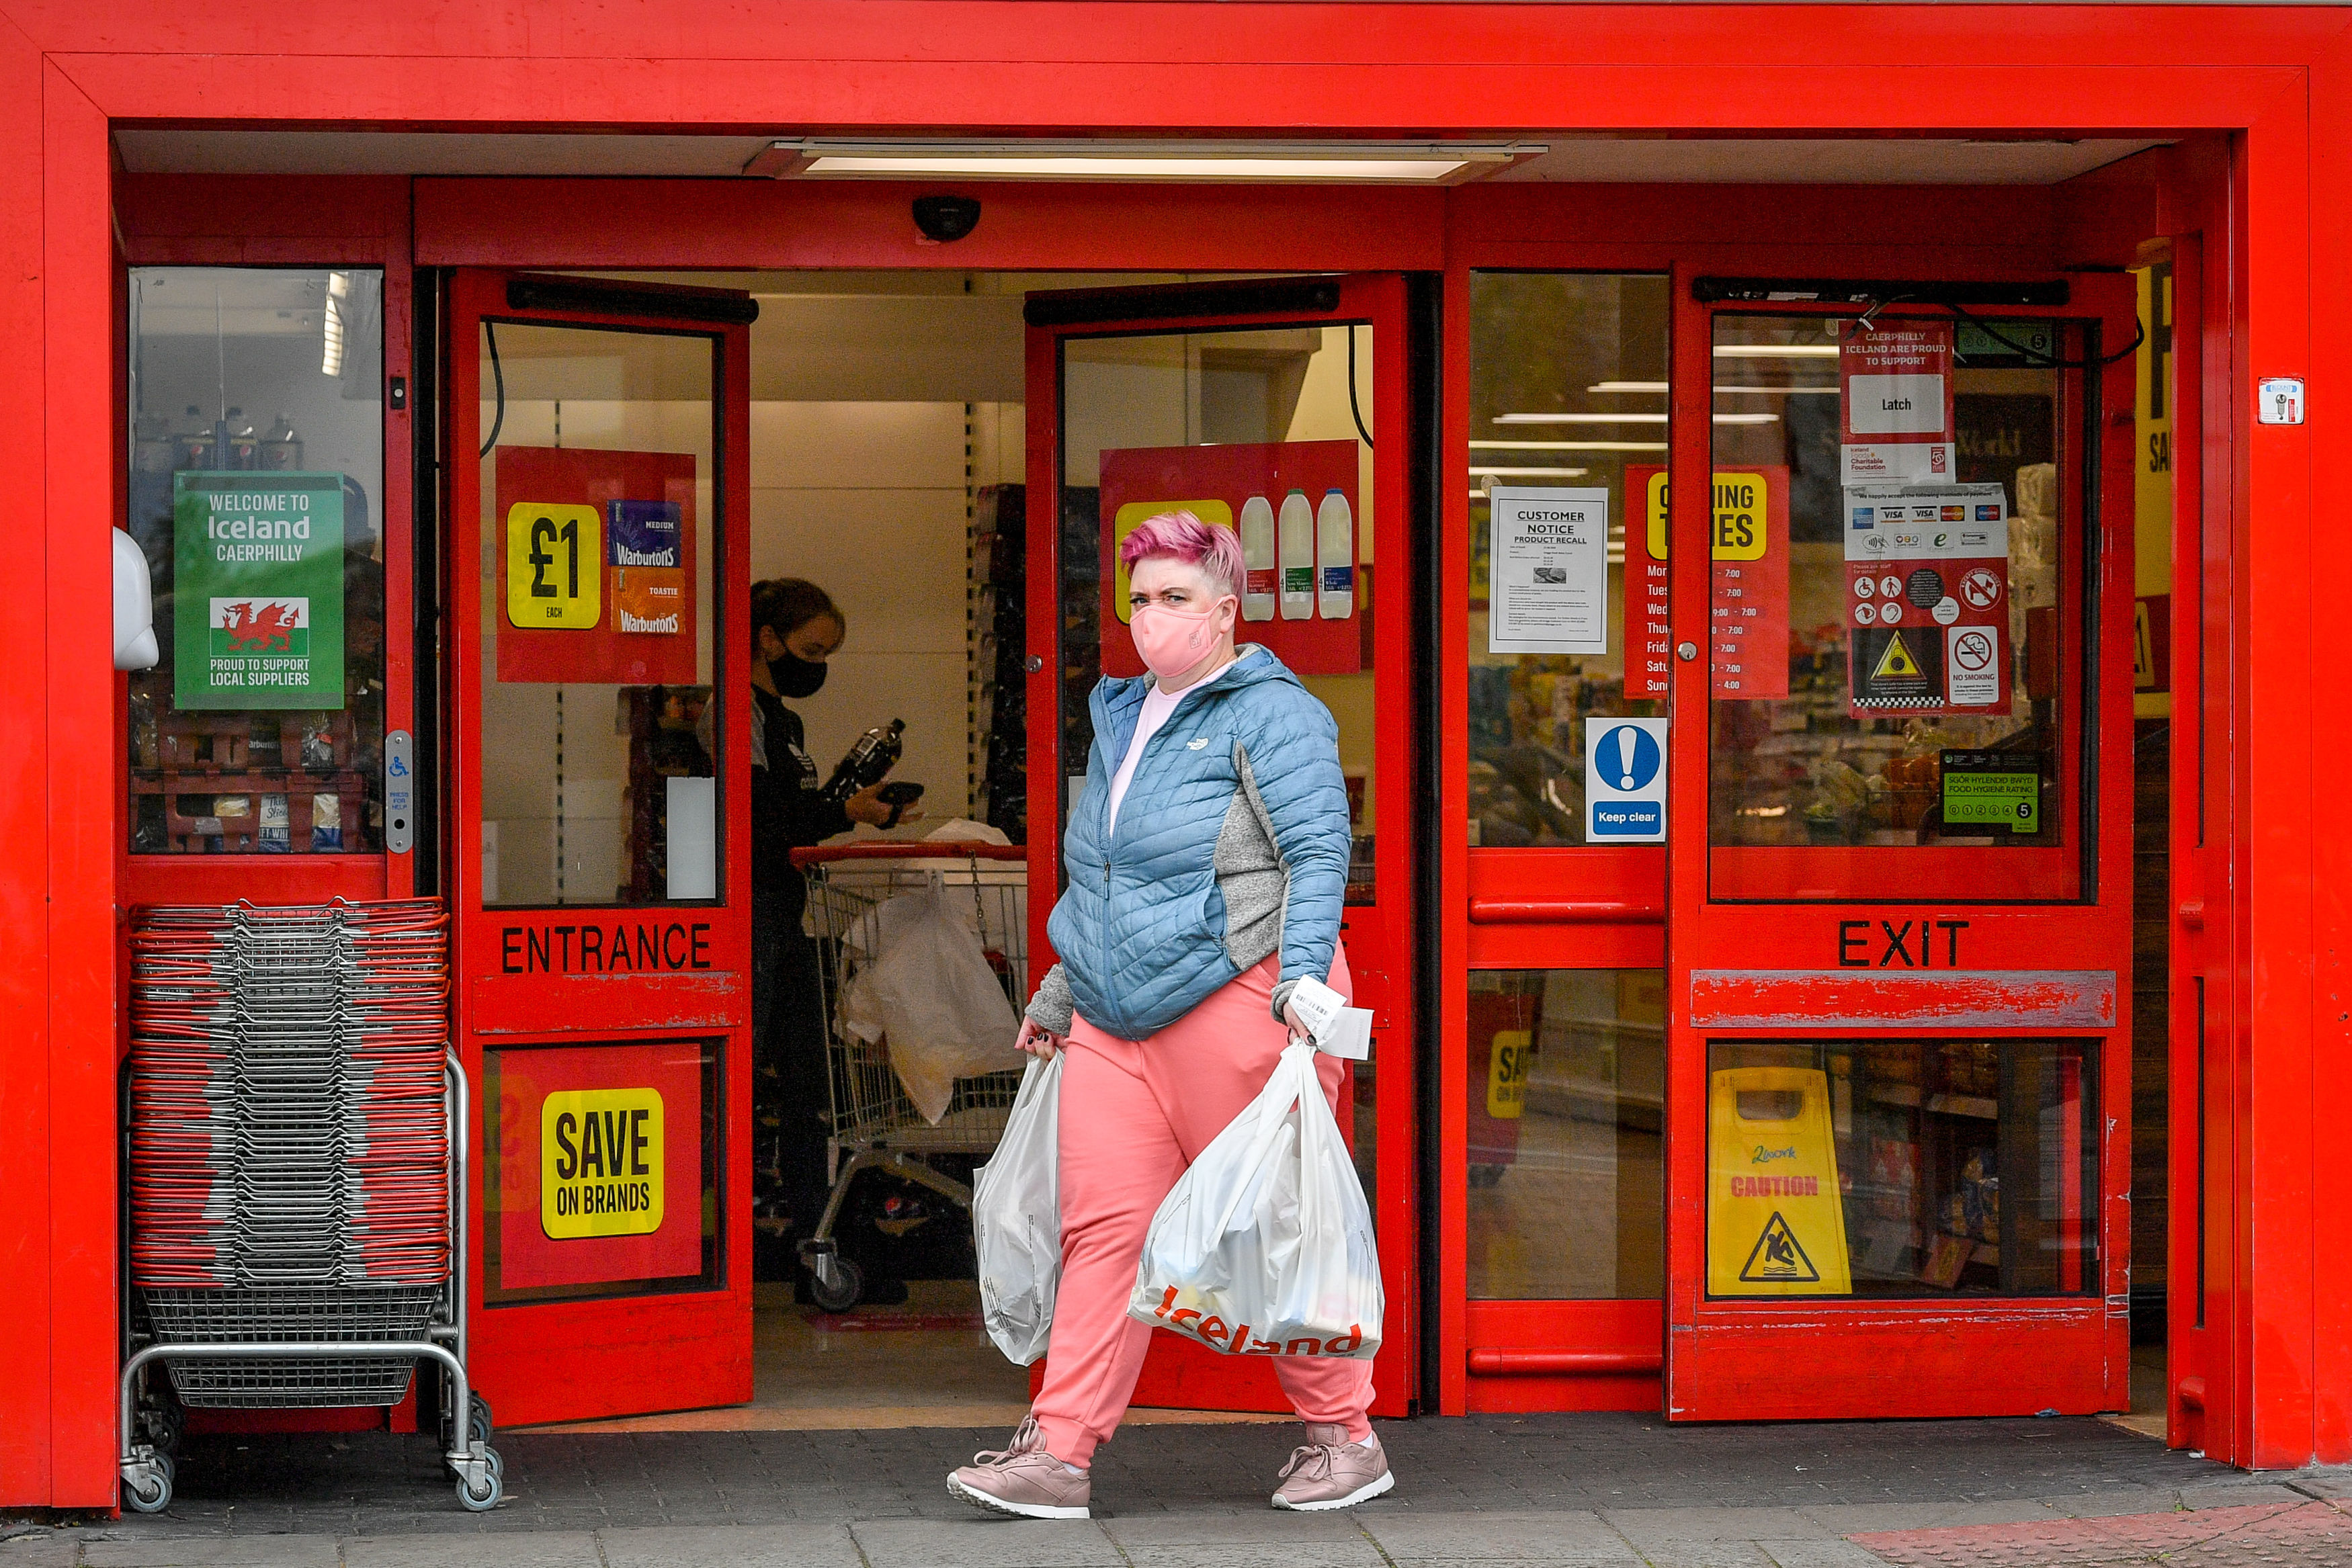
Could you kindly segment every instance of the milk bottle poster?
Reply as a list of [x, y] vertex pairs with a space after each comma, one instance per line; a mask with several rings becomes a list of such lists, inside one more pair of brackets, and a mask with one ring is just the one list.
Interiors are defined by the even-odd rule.
[[1241, 540], [1245, 568], [1235, 641], [1261, 643], [1302, 674], [1349, 674], [1366, 668], [1370, 638], [1370, 523], [1359, 487], [1359, 443], [1346, 440], [1104, 450], [1099, 464], [1101, 665], [1106, 675], [1140, 675], [1144, 669], [1125, 628], [1129, 616], [1128, 575], [1116, 558], [1119, 543], [1148, 517], [1169, 510], [1190, 510], [1209, 525], [1234, 529]]
[[173, 696], [179, 709], [340, 709], [345, 706], [343, 613], [344, 556], [341, 478], [334, 473], [190, 472], [174, 476]]
[[696, 457], [690, 454], [500, 446], [496, 451], [493, 557], [498, 566], [493, 601], [498, 678], [501, 683], [699, 684], [705, 631], [697, 622], [699, 538], [696, 496]]

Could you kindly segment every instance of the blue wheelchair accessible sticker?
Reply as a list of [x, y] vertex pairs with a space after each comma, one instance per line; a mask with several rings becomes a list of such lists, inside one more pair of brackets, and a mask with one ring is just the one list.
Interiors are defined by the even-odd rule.
[[1664, 756], [1667, 720], [1661, 718], [1593, 718], [1586, 720], [1586, 826], [1588, 841], [1654, 842], [1664, 840], [1666, 809]]

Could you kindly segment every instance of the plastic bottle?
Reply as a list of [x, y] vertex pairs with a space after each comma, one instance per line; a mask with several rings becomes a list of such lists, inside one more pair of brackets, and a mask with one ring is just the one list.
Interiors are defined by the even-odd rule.
[[1339, 488], [1328, 488], [1318, 508], [1316, 519], [1318, 608], [1321, 620], [1344, 620], [1351, 616], [1354, 606], [1355, 570], [1352, 513], [1347, 499]]
[[1242, 617], [1246, 622], [1266, 622], [1275, 618], [1279, 580], [1276, 566], [1276, 522], [1272, 506], [1264, 496], [1254, 495], [1245, 502], [1241, 514], [1239, 533], [1244, 561], [1244, 580], [1242, 596]]
[[872, 727], [863, 733], [836, 765], [824, 790], [826, 798], [838, 803], [881, 781], [901, 758], [904, 719], [893, 718], [887, 727]]
[[1280, 509], [1278, 527], [1278, 559], [1280, 576], [1280, 613], [1283, 620], [1312, 619], [1315, 610], [1314, 510], [1301, 488], [1289, 489]]

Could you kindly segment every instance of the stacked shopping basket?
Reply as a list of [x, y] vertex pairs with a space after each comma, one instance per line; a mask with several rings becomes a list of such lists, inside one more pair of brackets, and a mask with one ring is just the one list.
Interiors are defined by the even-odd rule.
[[128, 1501], [145, 1511], [168, 1506], [175, 1403], [148, 1388], [147, 1429], [162, 1445], [131, 1443], [146, 1365], [166, 1366], [178, 1407], [267, 1408], [390, 1406], [402, 1399], [419, 1359], [436, 1362], [450, 1377], [445, 1409], [467, 1411], [467, 1422], [450, 1421], [448, 1459], [467, 1507], [489, 1508], [499, 1500], [499, 1461], [487, 1447], [488, 1414], [466, 1386], [455, 1218], [462, 1215], [463, 1082], [448, 1052], [447, 918], [435, 899], [281, 908], [160, 905], [142, 911], [133, 935], [130, 1133], [131, 1276], [150, 1343], [125, 1367], [122, 1460]]

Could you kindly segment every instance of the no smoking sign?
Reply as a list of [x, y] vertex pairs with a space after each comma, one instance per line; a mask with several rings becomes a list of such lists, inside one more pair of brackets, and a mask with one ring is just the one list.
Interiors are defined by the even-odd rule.
[[1947, 675], [1949, 699], [1954, 706], [1986, 707], [1996, 706], [2000, 693], [1998, 641], [1994, 630], [1979, 627], [1952, 627], [1948, 630]]

